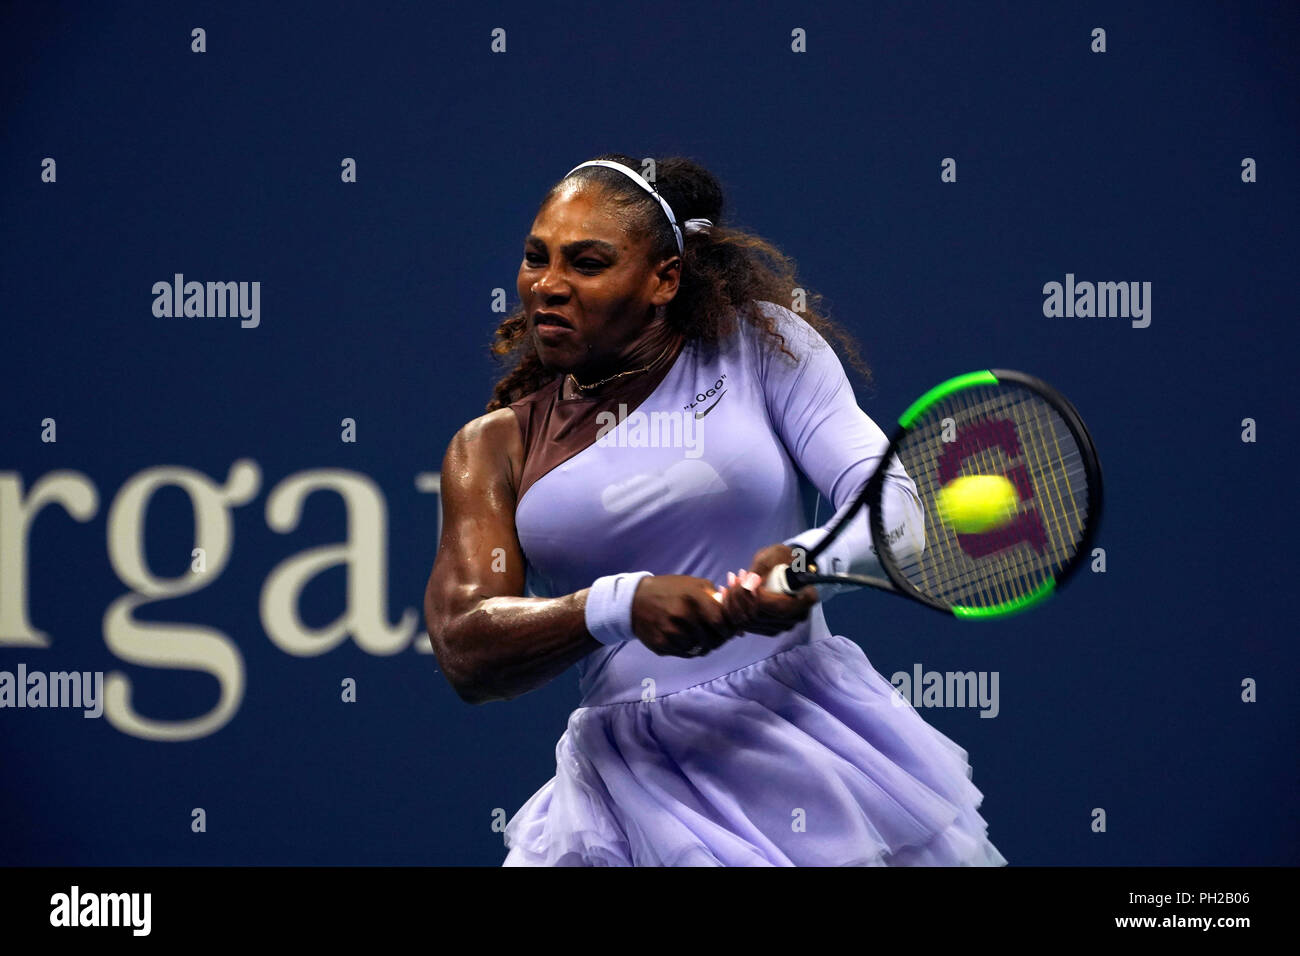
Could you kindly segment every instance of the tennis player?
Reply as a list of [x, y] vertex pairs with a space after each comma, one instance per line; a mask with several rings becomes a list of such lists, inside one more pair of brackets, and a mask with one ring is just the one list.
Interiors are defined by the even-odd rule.
[[[801, 475], [838, 509], [849, 503], [887, 448], [886, 436], [859, 407], [830, 338], [865, 372], [850, 337], [814, 310], [786, 310], [797, 284], [791, 262], [765, 241], [722, 225], [723, 195], [716, 177], [688, 159], [664, 159], [652, 185], [628, 156], [610, 154], [575, 167], [545, 195], [527, 238], [517, 285], [522, 306], [498, 327], [494, 351], [513, 362], [483, 414], [453, 437], [442, 468], [443, 530], [425, 601], [426, 622], [442, 670], [462, 699], [475, 703], [516, 698], [577, 664], [582, 698], [556, 748], [556, 772], [506, 824], [507, 865], [1001, 865], [1007, 862], [989, 840], [965, 751], [926, 722], [871, 664], [855, 641], [829, 632], [821, 605], [844, 585], [818, 585], [787, 596], [761, 586], [769, 570], [822, 537], [821, 527], [808, 528], [800, 491]], [[923, 547], [923, 515], [910, 478], [892, 470], [882, 502], [889, 534]], [[819, 565], [839, 573], [878, 573], [865, 512], [819, 557]]]

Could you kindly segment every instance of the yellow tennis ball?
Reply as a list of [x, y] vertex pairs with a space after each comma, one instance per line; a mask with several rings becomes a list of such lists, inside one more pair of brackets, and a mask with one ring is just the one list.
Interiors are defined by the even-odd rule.
[[1015, 487], [1006, 477], [999, 475], [965, 475], [952, 480], [941, 488], [936, 495], [939, 516], [944, 523], [961, 533], [978, 533], [992, 530], [1004, 524], [1015, 515], [1019, 504], [1019, 497]]

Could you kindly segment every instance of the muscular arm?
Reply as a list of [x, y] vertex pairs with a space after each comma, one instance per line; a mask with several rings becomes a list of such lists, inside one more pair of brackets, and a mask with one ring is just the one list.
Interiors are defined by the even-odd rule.
[[437, 557], [426, 589], [424, 609], [428, 632], [441, 668], [462, 700], [473, 703], [510, 699], [544, 684], [602, 645], [585, 628], [586, 589], [556, 598], [525, 598], [525, 561], [514, 524], [517, 480], [524, 454], [515, 415], [508, 407], [485, 415], [467, 424], [452, 440], [445, 455], [441, 479], [443, 526]]

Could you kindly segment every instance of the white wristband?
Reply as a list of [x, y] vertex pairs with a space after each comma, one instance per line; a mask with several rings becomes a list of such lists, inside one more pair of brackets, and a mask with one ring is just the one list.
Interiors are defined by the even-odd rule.
[[622, 573], [600, 577], [590, 587], [585, 606], [585, 623], [590, 634], [601, 643], [609, 645], [637, 639], [632, 629], [632, 603], [638, 584], [643, 577], [652, 576], [648, 571]]

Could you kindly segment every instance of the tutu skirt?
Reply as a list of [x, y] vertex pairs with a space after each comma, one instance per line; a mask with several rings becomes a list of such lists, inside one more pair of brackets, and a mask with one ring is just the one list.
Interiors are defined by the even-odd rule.
[[507, 866], [747, 866], [1004, 865], [1008, 862], [987, 839], [987, 823], [976, 813], [983, 796], [972, 782], [966, 751], [935, 729], [872, 666], [857, 644], [838, 635], [789, 649], [712, 680], [655, 700], [582, 707], [574, 711], [556, 748], [557, 772], [506, 824]]

